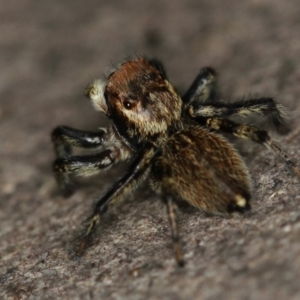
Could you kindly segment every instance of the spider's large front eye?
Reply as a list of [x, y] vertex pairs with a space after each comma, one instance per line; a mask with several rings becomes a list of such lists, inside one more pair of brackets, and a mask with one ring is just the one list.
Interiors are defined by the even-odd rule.
[[125, 108], [129, 110], [132, 108], [132, 103], [128, 101], [124, 101], [124, 103], [123, 103]]

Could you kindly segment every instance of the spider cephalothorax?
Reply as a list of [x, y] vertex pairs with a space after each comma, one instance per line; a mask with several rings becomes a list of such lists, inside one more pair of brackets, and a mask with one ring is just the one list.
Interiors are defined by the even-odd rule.
[[[58, 157], [54, 163], [54, 170], [59, 184], [66, 196], [73, 192], [73, 186], [69, 178], [69, 174], [90, 175], [109, 168], [117, 162], [129, 160], [129, 169], [120, 179], [115, 182], [102, 198], [97, 201], [93, 213], [86, 223], [76, 255], [82, 255], [89, 243], [100, 221], [100, 216], [114, 203], [129, 192], [135, 190], [140, 183], [149, 178], [152, 187], [160, 196], [166, 205], [170, 222], [175, 254], [178, 264], [182, 266], [184, 262], [180, 247], [175, 216], [175, 201], [184, 200], [192, 205], [210, 213], [227, 214], [235, 212], [242, 213], [250, 209], [251, 187], [248, 170], [238, 153], [218, 132], [227, 132], [237, 137], [251, 140], [266, 146], [282, 159], [295, 174], [300, 178], [300, 171], [278, 144], [272, 140], [266, 131], [230, 120], [230, 116], [256, 116], [270, 118], [278, 131], [282, 131], [285, 127], [283, 106], [276, 104], [272, 98], [261, 98], [235, 102], [230, 104], [219, 101], [216, 89], [216, 72], [210, 68], [203, 68], [185, 94], [180, 96], [169, 82], [163, 67], [159, 61], [139, 58], [123, 63], [107, 77], [107, 81], [96, 80], [86, 90], [86, 94], [92, 101], [95, 107], [112, 120], [112, 125], [108, 128], [102, 128], [95, 132], [84, 132], [64, 126], [57, 127], [52, 134], [55, 150]], [[70, 156], [70, 146], [99, 150], [96, 154], [81, 156]]]
[[[132, 146], [136, 146], [142, 142], [160, 139], [167, 134], [174, 126], [177, 127], [181, 122], [182, 102], [180, 97], [165, 77], [156, 67], [155, 61], [148, 61], [143, 58], [140, 58], [134, 61], [127, 61], [122, 64], [121, 67], [109, 75], [107, 83], [98, 81], [97, 85], [104, 84], [103, 88], [97, 89], [103, 93], [98, 93], [96, 104], [100, 109], [111, 117], [117, 130]], [[91, 97], [94, 92], [94, 85], [91, 85], [86, 94]]]

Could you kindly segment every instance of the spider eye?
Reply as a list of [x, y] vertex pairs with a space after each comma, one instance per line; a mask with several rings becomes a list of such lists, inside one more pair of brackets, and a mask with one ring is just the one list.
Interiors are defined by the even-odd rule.
[[124, 101], [124, 107], [127, 109], [131, 109], [132, 107], [132, 106], [131, 102], [127, 101]]

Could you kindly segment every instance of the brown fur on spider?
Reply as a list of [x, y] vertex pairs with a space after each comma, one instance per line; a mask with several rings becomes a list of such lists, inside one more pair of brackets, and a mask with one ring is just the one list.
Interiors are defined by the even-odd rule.
[[[58, 183], [66, 196], [73, 192], [73, 185], [69, 178], [69, 174], [91, 175], [107, 169], [121, 161], [129, 161], [128, 171], [108, 189], [104, 196], [96, 202], [94, 211], [86, 223], [76, 254], [81, 256], [90, 243], [91, 239], [100, 223], [101, 216], [111, 205], [130, 192], [136, 189], [139, 184], [149, 178], [151, 187], [158, 192], [166, 206], [170, 225], [175, 255], [178, 265], [183, 266], [184, 262], [176, 224], [175, 203], [177, 199], [182, 199], [194, 206], [209, 213], [226, 214], [235, 212], [242, 213], [250, 210], [251, 190], [248, 170], [240, 156], [228, 141], [218, 133], [224, 132], [265, 145], [284, 161], [293, 173], [300, 178], [300, 171], [278, 144], [271, 139], [268, 133], [255, 127], [236, 123], [228, 118], [235, 116], [254, 116], [270, 119], [279, 132], [285, 127], [283, 106], [274, 102], [272, 98], [262, 98], [226, 103], [219, 100], [216, 90], [216, 72], [210, 68], [203, 68], [185, 94], [181, 97], [168, 80], [162, 64], [156, 60], [149, 60], [142, 57], [123, 63], [107, 77], [107, 81], [96, 80], [86, 90], [86, 95], [92, 100], [94, 107], [112, 120], [112, 125], [108, 128], [102, 128], [95, 132], [85, 132], [62, 126], [57, 127], [52, 134], [52, 138], [58, 158], [54, 162], [54, 170]], [[70, 156], [71, 147], [79, 147], [87, 149], [99, 149], [97, 154], [82, 156]]]

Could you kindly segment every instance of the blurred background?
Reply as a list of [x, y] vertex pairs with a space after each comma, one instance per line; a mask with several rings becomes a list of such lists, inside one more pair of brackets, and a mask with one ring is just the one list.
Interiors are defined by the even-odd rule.
[[[121, 297], [133, 299], [157, 298], [174, 299], [272, 299], [295, 299], [300, 296], [298, 284], [300, 247], [295, 228], [288, 231], [290, 239], [282, 244], [283, 232], [274, 235], [268, 224], [287, 226], [298, 223], [297, 204], [289, 199], [299, 199], [299, 187], [280, 169], [273, 173], [277, 181], [270, 174], [270, 166], [278, 166], [274, 159], [261, 146], [246, 155], [254, 180], [256, 199], [270, 199], [276, 185], [291, 184], [283, 190], [289, 190], [278, 201], [283, 205], [256, 203], [254, 210], [257, 214], [251, 222], [243, 219], [234, 224], [227, 220], [206, 218], [194, 211], [191, 215], [183, 214], [182, 221], [185, 249], [192, 266], [184, 275], [178, 273], [172, 257], [168, 237], [168, 227], [162, 207], [157, 199], [140, 203], [132, 210], [130, 202], [122, 211], [126, 217], [114, 215], [118, 222], [112, 222], [105, 235], [107, 248], [98, 246], [90, 252], [89, 257], [81, 264], [70, 263], [63, 245], [68, 239], [67, 233], [79, 225], [95, 197], [120, 173], [116, 171], [91, 181], [94, 188], [83, 188], [69, 200], [62, 199], [57, 192], [51, 169], [51, 163], [54, 158], [50, 137], [51, 129], [60, 124], [82, 129], [94, 129], [108, 124], [106, 119], [95, 111], [83, 95], [84, 87], [95, 78], [103, 78], [113, 66], [134, 55], [145, 55], [163, 60], [171, 82], [182, 92], [192, 82], [200, 67], [209, 66], [217, 68], [223, 99], [241, 99], [250, 95], [273, 96], [292, 111], [293, 130], [287, 138], [277, 138], [296, 159], [299, 147], [300, 49], [300, 6], [298, 0], [282, 1], [278, 0], [250, 1], [229, 0], [143, 1], [124, 0], [108, 1], [11, 0], [2, 2], [0, 8], [0, 204], [0, 297], [56, 298], [89, 299], [96, 295], [114, 299]], [[144, 264], [149, 260], [152, 267], [138, 279], [128, 278], [128, 270]], [[257, 239], [254, 244], [243, 244], [241, 252], [235, 253], [237, 237], [249, 237], [249, 225]], [[264, 225], [265, 214], [270, 211], [276, 211]], [[207, 241], [205, 246], [199, 246], [205, 232]], [[145, 228], [158, 235], [151, 239]], [[150, 260], [154, 257], [161, 263], [158, 267]], [[262, 256], [265, 251], [276, 251], [270, 256]], [[235, 263], [227, 265], [223, 262], [231, 258]], [[265, 228], [264, 235], [259, 234], [258, 228]], [[135, 221], [146, 225], [137, 228]], [[163, 228], [163, 233], [157, 233], [156, 228]], [[238, 234], [234, 226], [241, 226]], [[159, 222], [151, 214], [158, 215]], [[285, 258], [288, 250], [290, 259]], [[211, 227], [212, 231], [201, 229]]]

